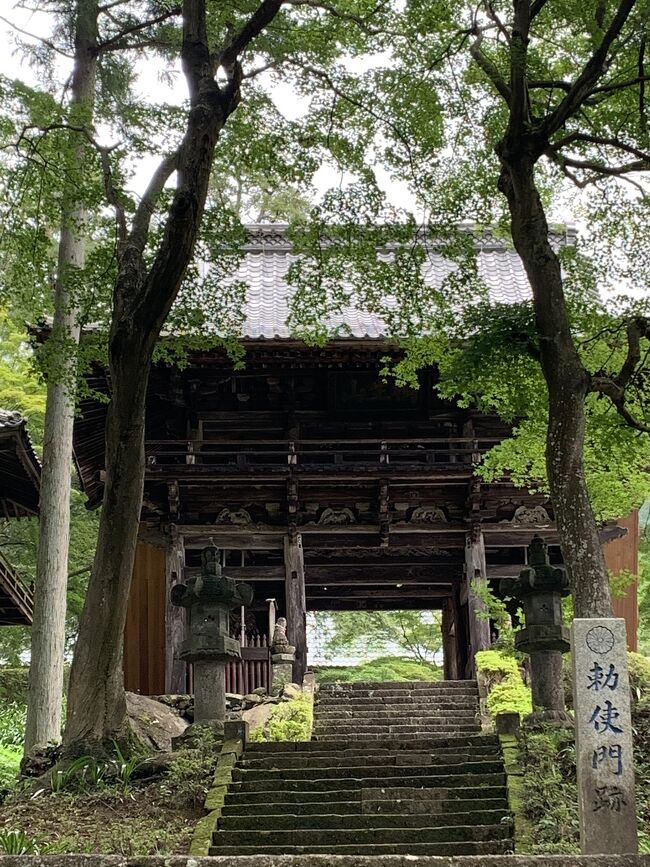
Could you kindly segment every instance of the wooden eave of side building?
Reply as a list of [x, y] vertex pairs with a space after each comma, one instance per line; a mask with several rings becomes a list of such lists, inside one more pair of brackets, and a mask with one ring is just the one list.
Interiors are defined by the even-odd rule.
[[[40, 463], [27, 432], [26, 421], [19, 413], [0, 410], [0, 515], [6, 519], [16, 519], [36, 516], [38, 512], [40, 491]], [[22, 582], [6, 558], [0, 554], [0, 625], [31, 625], [33, 613], [33, 597], [31, 589]]]

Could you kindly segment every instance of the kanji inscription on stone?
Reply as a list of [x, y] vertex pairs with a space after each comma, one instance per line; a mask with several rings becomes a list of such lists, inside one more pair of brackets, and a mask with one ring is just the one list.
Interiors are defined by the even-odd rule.
[[638, 852], [638, 842], [635, 798], [630, 693], [627, 660], [626, 622], [620, 618], [574, 619], [571, 631], [574, 686], [574, 700], [581, 849], [583, 854], [625, 854]]

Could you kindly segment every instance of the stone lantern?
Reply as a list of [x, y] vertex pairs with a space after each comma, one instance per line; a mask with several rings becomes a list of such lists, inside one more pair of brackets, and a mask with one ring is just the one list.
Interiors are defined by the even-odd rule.
[[562, 654], [570, 650], [569, 629], [563, 625], [561, 598], [570, 594], [568, 577], [565, 568], [550, 564], [546, 542], [536, 534], [528, 547], [528, 566], [524, 568], [516, 579], [501, 579], [500, 588], [501, 594], [513, 596], [522, 602], [526, 626], [515, 634], [515, 646], [517, 650], [530, 656], [533, 713], [526, 721], [530, 723], [550, 722], [560, 725], [572, 725], [572, 721], [566, 712], [563, 681]]
[[200, 576], [189, 580], [187, 584], [176, 584], [171, 591], [171, 603], [189, 609], [189, 636], [181, 645], [180, 658], [193, 664], [194, 690], [194, 725], [208, 725], [219, 732], [223, 731], [226, 712], [225, 683], [225, 663], [241, 658], [240, 642], [230, 636], [230, 610], [252, 603], [253, 591], [249, 585], [240, 583], [222, 574], [218, 547], [211, 546], [203, 549], [201, 556], [202, 565]]

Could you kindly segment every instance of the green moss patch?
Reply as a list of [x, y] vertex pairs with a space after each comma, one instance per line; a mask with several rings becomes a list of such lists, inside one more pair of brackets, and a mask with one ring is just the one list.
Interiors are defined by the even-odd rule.
[[507, 712], [515, 712], [525, 716], [532, 713], [532, 702], [530, 689], [524, 685], [517, 661], [514, 657], [498, 650], [489, 650], [476, 653], [476, 664], [479, 675], [487, 687], [488, 692], [487, 701], [487, 708], [493, 719], [498, 713]]
[[437, 666], [415, 660], [398, 657], [386, 656], [356, 666], [340, 667], [318, 667], [313, 670], [318, 683], [380, 682], [435, 681], [442, 679], [442, 672]]

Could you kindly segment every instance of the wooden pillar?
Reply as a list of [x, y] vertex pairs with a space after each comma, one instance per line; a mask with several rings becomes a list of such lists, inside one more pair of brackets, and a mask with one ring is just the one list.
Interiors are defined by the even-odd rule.
[[474, 525], [466, 535], [465, 558], [465, 578], [467, 594], [469, 622], [470, 656], [468, 673], [470, 677], [475, 676], [475, 654], [479, 651], [487, 649], [491, 646], [490, 620], [484, 616], [487, 612], [487, 607], [473, 587], [487, 588], [487, 571], [484, 538], [479, 525]]
[[284, 540], [285, 582], [286, 615], [287, 621], [287, 634], [290, 644], [295, 646], [296, 650], [293, 672], [294, 682], [301, 684], [307, 665], [306, 612], [306, 604], [304, 560], [301, 534], [296, 534], [292, 537], [286, 536]]
[[454, 594], [451, 601], [453, 607], [456, 644], [456, 668], [458, 679], [465, 679], [471, 676], [469, 669], [470, 652], [469, 631], [469, 624], [466, 585], [457, 584], [454, 588]]
[[454, 607], [451, 599], [444, 599], [442, 607], [442, 625], [441, 623], [443, 646], [443, 671], [445, 680], [459, 680], [458, 665], [458, 658], [457, 635], [456, 626], [454, 616]]
[[187, 621], [187, 613], [185, 608], [172, 605], [170, 599], [170, 593], [172, 586], [183, 581], [183, 571], [185, 560], [183, 536], [175, 535], [171, 537], [166, 556], [166, 618], [165, 631], [166, 635], [165, 652], [165, 691], [169, 694], [183, 694], [188, 691], [187, 672], [187, 663], [179, 658], [180, 646], [182, 642], [186, 637]]

